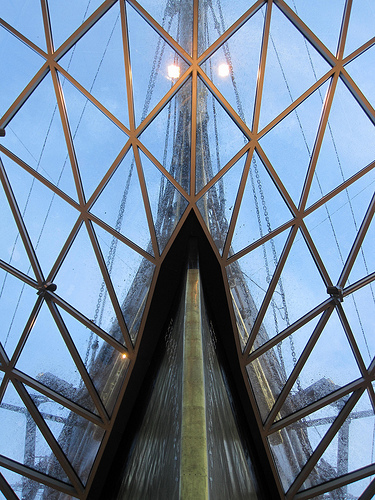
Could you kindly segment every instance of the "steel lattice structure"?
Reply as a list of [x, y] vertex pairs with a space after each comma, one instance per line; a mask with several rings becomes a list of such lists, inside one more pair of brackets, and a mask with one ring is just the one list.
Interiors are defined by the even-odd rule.
[[[375, 100], [372, 78], [375, 38], [373, 34], [374, 6], [353, 0], [337, 1], [315, 10], [292, 0], [263, 0], [231, 3], [209, 0], [169, 1], [160, 9], [151, 2], [113, 0], [66, 3], [66, 9], [49, 0], [0, 3], [1, 68], [0, 97], [0, 128], [7, 132], [0, 140], [0, 167], [2, 220], [1, 269], [0, 408], [2, 423], [0, 442], [0, 490], [6, 498], [38, 498], [45, 487], [78, 499], [87, 497], [138, 355], [143, 330], [162, 263], [190, 212], [194, 211], [220, 264], [227, 294], [239, 362], [281, 498], [370, 498], [375, 493], [374, 434], [374, 256]], [[66, 437], [77, 428], [84, 429], [79, 449]], [[178, 68], [176, 75], [167, 76], [167, 65]], [[220, 63], [225, 75], [216, 74]]]

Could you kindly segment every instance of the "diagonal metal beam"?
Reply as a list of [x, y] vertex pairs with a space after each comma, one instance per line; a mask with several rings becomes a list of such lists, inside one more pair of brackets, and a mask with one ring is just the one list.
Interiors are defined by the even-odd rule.
[[105, 425], [108, 426], [109, 417], [102, 401], [91, 379], [75, 345], [63, 320], [55, 304], [51, 300], [47, 299], [46, 302], [49, 309], [54, 319], [69, 352], [75, 364], [92, 400], [93, 401], [100, 416]]
[[364, 387], [355, 391], [349, 399], [317, 447], [288, 491], [286, 495], [286, 500], [292, 500], [313, 469], [320, 458], [323, 454], [338, 431], [364, 392]]
[[284, 0], [274, 0], [274, 2], [277, 6], [283, 13], [317, 51], [331, 66], [335, 65], [337, 59], [315, 34], [311, 31], [308, 27], [287, 4]]
[[312, 152], [304, 185], [299, 206], [300, 211], [304, 210], [306, 205], [308, 196], [313, 178], [323, 139], [326, 129], [328, 123], [328, 119], [332, 104], [334, 94], [337, 86], [339, 75], [339, 69], [337, 69], [330, 83], [325, 99], [324, 99], [322, 115], [320, 121], [316, 138]]
[[357, 390], [362, 389], [366, 384], [366, 380], [360, 378], [333, 392], [295, 412], [273, 423], [269, 430], [269, 435], [275, 432], [277, 432], [301, 420], [315, 412], [339, 400]]
[[126, 0], [141, 16], [168, 44], [173, 50], [177, 52], [180, 57], [188, 64], [192, 64], [192, 58], [178, 42], [173, 38], [169, 34], [140, 4], [135, 0]]
[[30, 238], [20, 210], [9, 181], [3, 164], [0, 157], [0, 180], [2, 183], [4, 190], [6, 196], [21, 238], [35, 276], [40, 286], [43, 283], [44, 279], [43, 273]]
[[79, 493], [74, 487], [68, 484], [39, 472], [2, 455], [0, 455], [0, 466], [30, 479], [39, 483], [43, 484], [48, 487], [69, 495], [73, 496], [74, 498], [78, 497]]
[[133, 87], [130, 54], [129, 38], [127, 21], [126, 6], [126, 2], [120, 2], [121, 29], [122, 33], [122, 40], [124, 61], [124, 65], [126, 85], [127, 101], [129, 118], [129, 122], [130, 130], [134, 130], [136, 126], [135, 123], [135, 115], [134, 102]]
[[198, 64], [201, 65], [209, 59], [213, 54], [217, 50], [235, 33], [255, 14], [260, 10], [267, 1], [268, 0], [258, 0], [239, 18], [223, 33], [219, 37], [216, 41], [207, 48], [199, 57], [197, 61]]
[[271, 13], [273, 4], [272, 0], [268, 0], [267, 3], [266, 16], [265, 14], [263, 33], [261, 47], [261, 52], [257, 79], [256, 92], [255, 96], [253, 118], [252, 127], [252, 131], [257, 135], [259, 124], [260, 114], [261, 108], [263, 91], [265, 72], [269, 39], [270, 33]]
[[336, 55], [337, 59], [342, 60], [343, 58], [345, 45], [346, 41], [349, 22], [351, 12], [352, 4], [352, 0], [346, 0], [344, 10], [341, 27], [340, 31], [338, 44], [337, 51]]
[[225, 261], [228, 257], [234, 232], [244, 193], [247, 181], [249, 171], [251, 167], [251, 163], [254, 152], [254, 148], [255, 144], [249, 143], [249, 149], [247, 153], [247, 156], [242, 174], [233, 210], [223, 251], [223, 258]]
[[54, 60], [57, 61], [63, 57], [73, 46], [76, 43], [85, 35], [87, 31], [93, 27], [101, 18], [118, 0], [105, 0], [75, 31], [54, 53]]
[[65, 101], [61, 84], [55, 67], [53, 65], [50, 69], [57, 101], [64, 134], [73, 175], [77, 192], [79, 203], [84, 206], [85, 202], [85, 199], [81, 177], [79, 172], [72, 133], [69, 124], [67, 111]]
[[98, 264], [105, 283], [106, 288], [113, 306], [120, 329], [123, 336], [126, 347], [129, 351], [130, 354], [133, 349], [132, 343], [125, 320], [114, 289], [102, 252], [95, 233], [93, 229], [91, 221], [85, 220], [87, 230]]
[[49, 188], [52, 192], [56, 194], [65, 201], [71, 205], [74, 209], [80, 210], [79, 204], [63, 191], [54, 184], [47, 179], [37, 171], [15, 155], [15, 154], [0, 144], [0, 151], [2, 152], [27, 172], [30, 174], [44, 185]]
[[63, 309], [74, 318], [91, 330], [103, 340], [110, 345], [122, 355], [126, 354], [127, 356], [128, 352], [125, 347], [121, 344], [114, 338], [94, 323], [73, 307], [63, 299], [52, 292], [49, 297], [59, 306]]
[[87, 99], [97, 108], [110, 120], [123, 132], [129, 136], [130, 132], [128, 128], [102, 104], [87, 90], [67, 71], [61, 66], [57, 63], [54, 63], [53, 65], [63, 77], [67, 79], [71, 84], [79, 90], [83, 96]]
[[302, 220], [301, 225], [301, 231], [303, 235], [305, 241], [322, 278], [326, 287], [332, 286], [332, 282], [321, 257], [306, 226], [304, 220]]
[[80, 416], [84, 419], [100, 427], [105, 429], [107, 424], [101, 418], [73, 401], [58, 393], [24, 373], [14, 368], [11, 373], [11, 380], [17, 380], [23, 384], [35, 390]]
[[342, 80], [350, 92], [358, 103], [373, 125], [375, 125], [375, 111], [373, 107], [354, 81], [351, 77], [346, 68], [342, 68], [340, 76]]
[[298, 224], [295, 224], [291, 229], [277, 264], [273, 275], [255, 321], [244, 353], [242, 362], [246, 362], [248, 356], [262, 323], [264, 317], [282, 272], [298, 230]]
[[256, 358], [262, 355], [269, 350], [297, 331], [331, 306], [332, 302], [330, 298], [320, 304], [300, 318], [277, 335], [269, 340], [261, 346], [255, 350], [250, 353], [247, 361], [250, 362], [254, 361]]
[[324, 312], [305, 347], [292, 371], [277, 400], [266, 420], [264, 426], [266, 432], [269, 430], [277, 415], [280, 411], [293, 386], [300, 374], [307, 360], [315, 346], [334, 309], [332, 306]]
[[[294, 500], [306, 500], [316, 498], [323, 494], [360, 480], [370, 476], [374, 475], [375, 471], [375, 464], [362, 468], [317, 486], [300, 492], [295, 495]], [[362, 498], [362, 496], [357, 499], [360, 500], [371, 500], [373, 496]], [[375, 491], [371, 490], [373, 495]]]
[[0, 268], [1, 268], [8, 273], [13, 275], [15, 277], [32, 287], [37, 289], [38, 287], [38, 283], [33, 279], [19, 270], [15, 268], [9, 264], [0, 259]]
[[338, 194], [345, 190], [352, 184], [360, 178], [365, 176], [369, 172], [375, 168], [375, 160], [365, 167], [357, 172], [352, 176], [344, 182], [338, 186], [321, 198], [316, 202], [305, 210], [303, 214], [304, 218], [323, 205], [328, 201], [333, 198]]
[[0, 472], [0, 490], [3, 494], [7, 500], [19, 500], [18, 498], [11, 487], [5, 479], [3, 475]]
[[375, 210], [375, 192], [374, 194], [358, 232], [343, 269], [338, 281], [338, 287], [344, 287], [360, 250], [362, 244], [372, 220]]
[[51, 431], [41, 415], [38, 409], [30, 396], [22, 384], [14, 379], [13, 384], [28, 411], [44, 437], [55, 456], [77, 492], [81, 495], [83, 491], [83, 486], [81, 481], [59, 445], [55, 439]]

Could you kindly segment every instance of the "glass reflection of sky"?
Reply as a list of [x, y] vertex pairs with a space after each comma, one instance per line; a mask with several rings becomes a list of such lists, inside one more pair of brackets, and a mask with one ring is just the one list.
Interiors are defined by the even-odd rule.
[[[232, 289], [233, 306], [245, 356], [250, 354], [249, 375], [256, 365], [267, 371], [276, 358], [280, 383], [269, 387], [275, 402], [288, 378], [295, 376], [280, 412], [283, 417], [329, 394], [323, 391], [301, 403], [300, 395], [322, 379], [332, 381], [331, 392], [367, 375], [375, 353], [373, 316], [375, 300], [371, 277], [353, 292], [350, 286], [374, 272], [373, 196], [375, 147], [374, 41], [375, 9], [371, 2], [353, 1], [343, 53], [343, 69], [337, 82], [333, 70], [345, 8], [345, 1], [311, 3], [293, 0], [272, 5], [269, 39], [261, 38], [268, 18], [266, 5], [262, 6], [195, 69], [193, 46], [193, 2], [168, 2], [167, 9], [159, 2], [113, 2], [95, 24], [58, 56], [49, 68], [43, 13], [39, 2], [2, 0], [0, 7], [0, 126], [6, 127], [6, 136], [0, 139], [0, 157], [2, 161], [0, 271], [1, 350], [0, 387], [2, 428], [0, 454], [72, 484], [76, 475], [85, 483], [116, 400], [130, 361], [123, 357], [125, 348], [132, 350], [127, 332], [135, 342], [155, 269], [159, 269], [164, 249], [188, 206], [194, 206], [207, 226]], [[90, 460], [79, 463], [65, 450], [73, 468], [47, 470], [40, 457], [32, 462], [23, 451], [29, 407], [35, 403], [47, 425], [38, 431], [35, 452], [48, 460], [54, 439], [65, 445], [64, 429], [85, 428]], [[200, 1], [198, 29], [198, 57], [206, 51], [254, 2]], [[361, 443], [372, 441], [375, 397], [373, 387], [362, 384], [364, 391], [351, 415], [348, 473], [373, 463], [375, 450], [367, 449], [360, 458]], [[86, 2], [47, 2], [55, 51], [103, 5], [99, 0]], [[367, 213], [364, 237], [344, 287], [349, 287], [340, 311], [331, 315], [297, 376], [295, 364], [321, 323], [327, 306], [313, 312], [329, 299], [325, 287], [337, 284]], [[332, 422], [332, 403], [291, 424], [305, 428], [313, 452]], [[338, 475], [335, 437], [301, 488], [316, 485], [316, 472], [329, 462], [332, 478]], [[52, 305], [34, 294], [43, 281], [53, 281], [58, 287]], [[99, 356], [107, 356], [107, 376], [114, 378], [111, 398], [98, 368]], [[286, 445], [274, 445], [270, 437], [270, 447], [278, 469], [289, 454]], [[9, 484], [21, 495], [18, 475], [0, 468]], [[349, 485], [347, 492], [357, 499], [370, 480]], [[12, 383], [3, 365], [10, 362], [20, 373]], [[261, 409], [263, 402], [258, 380], [249, 379]], [[296, 477], [281, 474], [281, 483], [288, 488]], [[191, 185], [190, 164], [196, 165], [196, 186]], [[14, 424], [22, 429], [12, 450]], [[144, 9], [159, 23], [153, 30], [151, 18], [138, 14]], [[294, 12], [306, 24], [292, 24]], [[196, 151], [191, 151], [192, 133], [196, 133]], [[305, 423], [326, 418], [324, 426]], [[257, 356], [255, 348], [270, 344]], [[177, 42], [162, 39], [165, 32]], [[40, 268], [31, 266], [34, 254]], [[139, 308], [129, 306], [131, 296]], [[361, 45], [366, 49], [351, 56]]]

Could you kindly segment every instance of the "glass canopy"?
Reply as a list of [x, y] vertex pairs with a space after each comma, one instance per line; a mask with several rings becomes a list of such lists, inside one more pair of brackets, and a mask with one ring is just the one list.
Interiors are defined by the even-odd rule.
[[86, 498], [107, 442], [137, 356], [149, 307], [162, 263], [189, 213], [194, 210], [222, 268], [240, 365], [281, 498], [301, 500], [310, 498], [365, 499], [375, 494], [374, 474], [375, 418], [374, 254], [375, 112], [375, 6], [371, 0], [257, 0], [170, 0], [162, 1], [142, 0], [2, 0], [0, 4], [0, 190], [1, 216], [0, 265], [0, 498]]

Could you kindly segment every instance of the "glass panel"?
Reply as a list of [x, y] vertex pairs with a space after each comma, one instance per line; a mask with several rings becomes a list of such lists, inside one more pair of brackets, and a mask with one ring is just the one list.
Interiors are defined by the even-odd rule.
[[361, 353], [366, 366], [369, 366], [375, 355], [375, 337], [373, 333], [373, 321], [375, 310], [375, 293], [374, 284], [373, 283], [362, 288], [344, 299], [343, 307], [356, 341]]
[[141, 158], [151, 210], [153, 217], [160, 253], [162, 253], [172, 234], [176, 226], [183, 214], [188, 204], [186, 200], [176, 188], [167, 179], [144, 154], [140, 151]]
[[198, 51], [200, 55], [207, 48], [227, 29], [256, 2], [252, 1], [246, 1], [242, 0], [234, 2], [229, 0], [224, 0], [213, 2], [205, 0], [202, 6], [200, 4], [200, 11], [198, 19], [198, 28], [199, 32], [198, 37]]
[[74, 226], [79, 214], [75, 209], [16, 164], [6, 162], [8, 174], [14, 190], [20, 209], [22, 210], [24, 222], [40, 264], [45, 276], [47, 276], [69, 234]]
[[329, 480], [369, 465], [374, 462], [374, 446], [373, 442], [375, 418], [372, 406], [367, 393], [364, 393], [335, 436], [310, 475], [308, 480], [304, 483], [303, 488]]
[[[264, 16], [265, 8], [263, 8], [253, 16], [223, 45], [201, 66], [224, 97], [247, 125], [251, 128], [253, 113], [256, 87], [264, 20]], [[218, 1], [218, 9], [220, 5]], [[208, 14], [208, 18], [212, 17]], [[239, 2], [236, 2], [236, 7]]]
[[[250, 382], [252, 386], [263, 421], [266, 419], [276, 400], [296, 365], [298, 359], [306, 345], [317, 323], [319, 318], [315, 318], [284, 340], [257, 358], [247, 366], [247, 371]], [[277, 419], [287, 415], [283, 408], [278, 415]], [[297, 378], [297, 386], [300, 387], [300, 382]]]
[[[85, 227], [82, 227], [74, 241], [59, 271], [55, 280], [57, 287], [57, 293], [70, 303], [83, 314], [97, 323], [102, 328], [108, 332], [116, 318], [116, 316], [109, 296], [105, 303], [105, 311], [102, 317], [102, 323], [96, 312], [99, 301], [99, 295], [103, 281], [103, 276], [100, 269]], [[108, 292], [105, 285], [102, 297], [108, 295]]]
[[345, 0], [340, 0], [333, 2], [327, 2], [323, 0], [314, 0], [313, 8], [312, 5], [301, 0], [285, 0], [289, 5], [297, 14], [301, 19], [321, 40], [333, 54], [336, 54], [342, 20], [344, 12]]
[[39, 4], [31, 1], [19, 0], [2, 0], [0, 8], [0, 17], [15, 28], [22, 34], [28, 38], [34, 43], [46, 51], [46, 47], [44, 30], [41, 9]]
[[89, 198], [94, 190], [125, 144], [127, 136], [67, 80], [62, 77], [63, 91], [66, 103], [69, 121], [79, 169], [86, 197]]
[[310, 310], [315, 306], [327, 299], [327, 295], [326, 288], [309, 251], [300, 232], [298, 232], [295, 239], [270, 302], [263, 321], [269, 336], [272, 337], [286, 328]]
[[0, 405], [0, 412], [3, 432], [0, 441], [0, 452], [2, 455], [41, 472], [61, 480], [65, 482], [69, 482], [65, 473], [56, 458], [51, 459], [54, 455], [39, 429], [12, 384], [9, 383], [3, 399]]
[[65, 69], [112, 113], [129, 127], [124, 60], [119, 4], [112, 7], [73, 47], [58, 63]]
[[375, 271], [375, 256], [373, 250], [375, 247], [375, 219], [373, 218], [367, 231], [361, 246], [361, 248], [355, 261], [352, 269], [350, 273], [348, 282], [352, 283], [362, 278]]
[[222, 254], [226, 239], [228, 228], [235, 203], [238, 189], [247, 155], [245, 155], [239, 160], [198, 200], [197, 205], [204, 220], [209, 230], [220, 253]]
[[0, 207], [1, 211], [0, 226], [1, 233], [0, 244], [0, 258], [9, 264], [34, 278], [34, 274], [20, 235], [11, 211], [1, 183], [0, 184]]
[[0, 269], [0, 316], [1, 320], [0, 333], [0, 341], [2, 346], [10, 359], [23, 331], [32, 309], [36, 301], [36, 290], [30, 287], [10, 274]]
[[176, 81], [186, 70], [188, 66], [166, 42], [136, 13], [134, 9], [127, 4], [127, 12], [132, 75], [136, 123], [139, 124], [155, 106], [158, 102], [167, 92]]
[[76, 2], [76, 0], [66, 0], [63, 2], [57, 2], [53, 0], [48, 0], [48, 4], [52, 27], [52, 32], [55, 48], [61, 45], [94, 11], [102, 2], [102, 0], [91, 0], [87, 3]]
[[336, 313], [332, 313], [326, 325], [300, 373], [299, 378], [294, 385], [281, 410], [282, 416], [287, 415], [316, 401], [340, 388], [354, 380], [361, 377], [361, 374], [352, 352], [344, 331]]
[[196, 192], [200, 191], [225, 164], [243, 147], [247, 140], [238, 127], [214, 96], [200, 79], [198, 79], [197, 98], [197, 103], [196, 166]]
[[371, 48], [352, 61], [352, 62], [345, 66], [345, 68], [373, 107], [375, 107], [375, 83], [374, 85], [375, 73], [374, 69], [375, 61], [375, 47], [371, 47]]
[[[84, 484], [86, 483], [87, 479], [100, 444], [104, 435], [104, 430], [98, 426], [90, 422], [45, 396], [31, 388], [27, 388], [29, 393], [49, 428], [63, 451]], [[50, 457], [50, 462], [53, 463], [54, 459]]]
[[[280, 431], [276, 432], [268, 437], [268, 441], [275, 461], [284, 490], [287, 491], [294, 480], [332, 424], [348, 398], [344, 398], [331, 405], [325, 407], [311, 414], [305, 418], [289, 425]], [[318, 477], [325, 479], [325, 469], [317, 471]]]
[[[68, 314], [63, 309], [59, 309], [65, 324], [83, 361], [97, 391], [108, 412], [112, 414], [120, 390], [128, 369], [130, 363], [128, 358], [108, 344], [104, 340]], [[118, 330], [118, 325], [113, 322], [111, 333], [114, 338], [121, 339], [123, 335]]]
[[306, 175], [320, 120], [324, 97], [328, 87], [328, 83], [325, 83], [316, 91], [305, 100], [292, 112], [288, 115], [265, 135], [260, 140], [260, 144], [271, 162], [274, 168], [287, 190], [296, 205], [298, 205]]
[[193, 0], [187, 0], [176, 2], [156, 2], [153, 0], [140, 0], [139, 2], [145, 9], [188, 53], [192, 53], [193, 19]]
[[259, 128], [261, 129], [285, 108], [319, 79], [323, 74], [327, 72], [330, 68], [323, 58], [309, 45], [301, 34], [286, 18], [277, 8], [273, 8], [272, 13], [264, 83], [262, 103]]
[[[306, 225], [321, 257], [325, 266], [328, 271], [333, 282], [336, 283], [342, 271], [345, 262], [372, 197], [373, 193], [372, 185], [375, 181], [375, 170], [373, 170], [313, 212], [305, 218]], [[357, 258], [367, 263], [366, 254], [360, 254]]]
[[339, 79], [333, 101], [328, 123], [323, 140], [307, 204], [312, 204], [358, 171], [374, 160], [375, 152], [375, 131], [372, 124], [342, 82]]
[[[76, 190], [67, 149], [54, 89], [50, 74], [48, 74], [34, 91], [13, 119], [2, 142], [10, 150], [48, 180], [75, 199], [77, 198]], [[14, 169], [12, 160], [7, 160]]]
[[346, 498], [350, 499], [357, 500], [370, 483], [373, 478], [373, 476], [366, 478], [349, 484], [337, 489], [332, 490], [329, 492], [322, 495], [311, 497], [311, 500], [329, 500], [332, 498]]
[[[0, 471], [8, 483], [12, 488], [15, 493], [18, 497], [16, 498], [27, 498], [28, 495], [35, 495], [35, 498], [39, 498], [36, 496], [42, 494], [45, 488], [46, 487], [42, 484], [20, 475], [14, 472], [4, 468], [0, 467]], [[0, 497], [6, 499], [5, 495]]]
[[[132, 340], [135, 341], [143, 314], [155, 266], [149, 261], [115, 238], [98, 226], [94, 225], [95, 231], [106, 262], [107, 267], [126, 321]], [[100, 314], [102, 317], [104, 310], [104, 304], [100, 303]], [[105, 295], [102, 300], [105, 301]]]
[[375, 8], [371, 0], [353, 0], [345, 49], [344, 55], [348, 55], [374, 36], [374, 32], [373, 28], [375, 24]]
[[237, 252], [265, 235], [283, 223], [291, 219], [291, 214], [264, 166], [257, 153], [254, 153], [249, 172], [232, 240], [233, 251]]
[[[33, 77], [43, 64], [44, 60], [32, 50], [2, 27], [0, 25], [0, 72], [2, 76], [0, 84], [0, 115], [3, 115], [9, 107]], [[0, 16], [1, 14], [1, 6], [0, 8]]]
[[99, 217], [105, 222], [129, 239], [153, 255], [153, 251], [150, 242], [151, 238], [147, 219], [135, 161], [133, 151], [129, 151], [115, 171], [92, 207], [91, 212]]
[[47, 387], [91, 411], [96, 412], [94, 404], [82, 379], [75, 363], [46, 305], [43, 305], [39, 314], [27, 339], [17, 363], [15, 367], [34, 378]]
[[142, 142], [162, 165], [188, 193], [190, 186], [191, 146], [191, 79], [189, 79], [179, 90], [176, 94], [155, 118], [140, 136]]
[[[237, 261], [227, 266], [226, 270], [232, 298], [234, 310], [237, 316], [237, 326], [239, 330], [242, 344], [245, 345], [252, 329], [267, 290], [270, 281], [289, 232], [285, 232], [249, 253]], [[263, 324], [257, 334], [256, 346], [258, 347], [267, 341], [270, 338]]]

